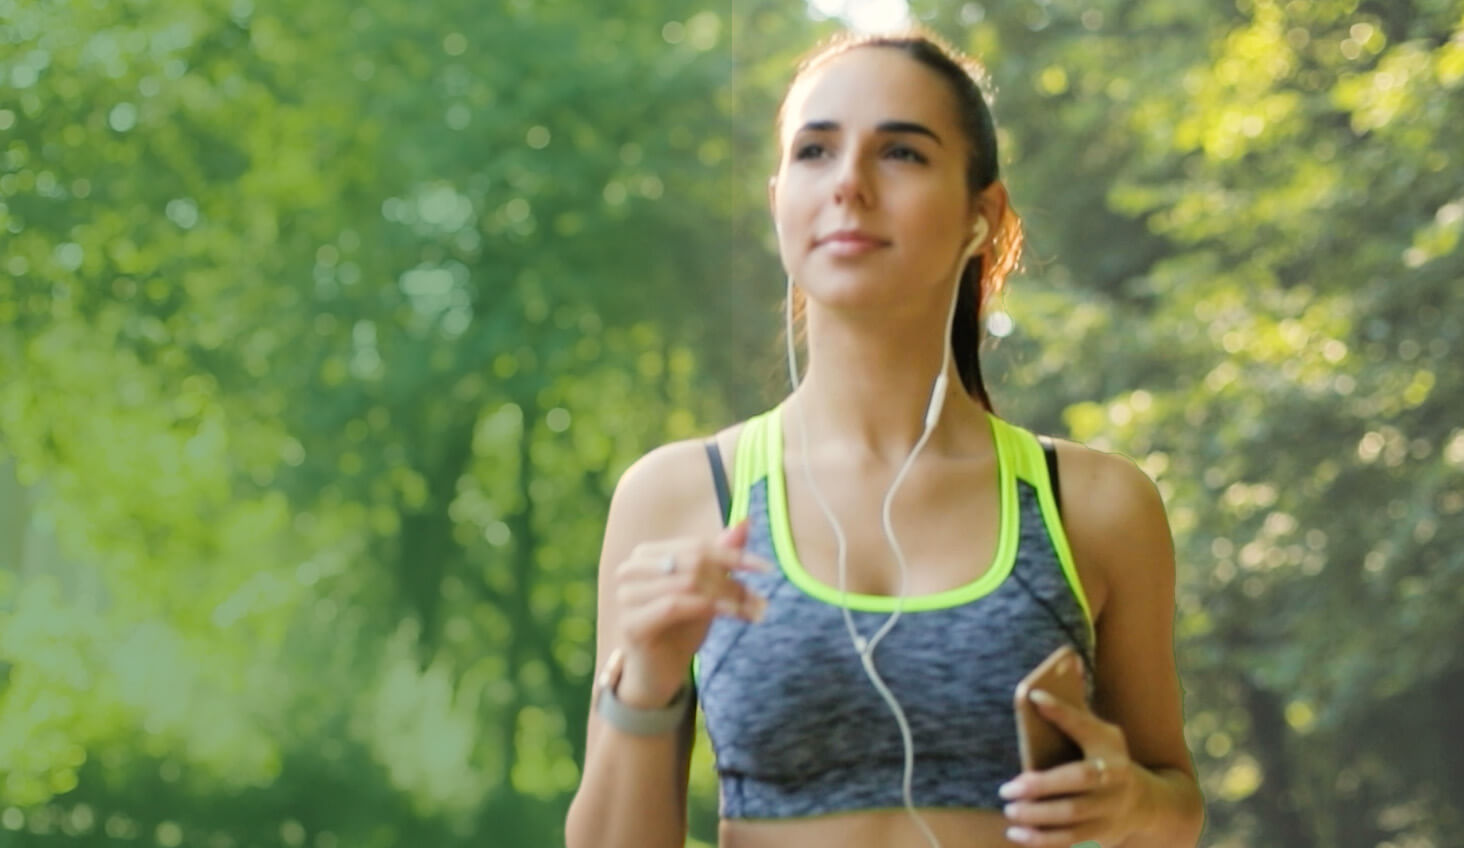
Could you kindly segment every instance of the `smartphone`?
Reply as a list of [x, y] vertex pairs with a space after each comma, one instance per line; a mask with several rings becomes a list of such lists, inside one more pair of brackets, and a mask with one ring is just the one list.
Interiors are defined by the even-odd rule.
[[1021, 762], [1024, 771], [1039, 771], [1082, 759], [1082, 751], [1076, 744], [1042, 716], [1029, 697], [1032, 690], [1040, 689], [1075, 707], [1086, 709], [1085, 696], [1086, 690], [1082, 660], [1072, 645], [1062, 645], [1017, 684], [1014, 705]]

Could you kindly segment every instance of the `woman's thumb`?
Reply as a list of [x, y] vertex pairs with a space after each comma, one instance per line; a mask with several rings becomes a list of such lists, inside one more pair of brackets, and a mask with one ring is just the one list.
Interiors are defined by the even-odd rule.
[[716, 544], [722, 547], [741, 548], [745, 545], [748, 535], [748, 518], [744, 518], [736, 523], [725, 528], [717, 537]]

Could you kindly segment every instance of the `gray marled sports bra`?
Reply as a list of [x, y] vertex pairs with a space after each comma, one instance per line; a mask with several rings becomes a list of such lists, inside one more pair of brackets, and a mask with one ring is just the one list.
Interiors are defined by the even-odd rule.
[[[777, 574], [737, 574], [770, 602], [759, 624], [718, 617], [694, 660], [697, 692], [715, 754], [723, 818], [780, 819], [858, 810], [901, 809], [904, 750], [895, 719], [864, 673], [841, 616], [838, 588], [816, 581], [801, 567], [792, 543], [783, 473], [780, 406], [747, 421], [739, 436], [727, 521], [751, 517], [747, 549], [780, 565]], [[916, 749], [912, 796], [917, 807], [999, 808], [998, 786], [1020, 772], [1012, 697], [1018, 680], [1061, 644], [1074, 644], [1092, 669], [1094, 640], [1091, 618], [1062, 529], [1042, 447], [1032, 433], [990, 416], [998, 460], [1000, 533], [994, 561], [971, 583], [945, 592], [906, 598], [903, 614], [875, 651], [875, 665], [906, 713]], [[859, 632], [871, 636], [894, 609], [894, 597], [848, 593], [847, 602]], [[726, 481], [718, 458], [713, 469], [721, 489]]]

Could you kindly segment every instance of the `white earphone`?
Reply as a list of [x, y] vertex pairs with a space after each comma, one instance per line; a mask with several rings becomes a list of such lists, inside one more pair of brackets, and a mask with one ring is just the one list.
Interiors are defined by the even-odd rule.
[[[902, 790], [905, 807], [933, 848], [941, 848], [939, 841], [914, 806], [912, 795], [914, 756], [913, 738], [903, 710], [874, 667], [873, 653], [878, 643], [893, 627], [902, 613], [908, 569], [891, 523], [890, 512], [894, 494], [937, 424], [942, 410], [948, 385], [947, 372], [951, 356], [950, 336], [960, 290], [960, 279], [971, 257], [985, 242], [990, 226], [984, 217], [978, 217], [960, 257], [952, 283], [952, 294], [943, 337], [944, 347], [940, 371], [934, 381], [925, 416], [923, 433], [886, 492], [882, 513], [884, 530], [900, 566], [901, 582], [893, 613], [871, 638], [867, 639], [856, 630], [847, 603], [845, 558], [847, 545], [842, 528], [814, 480], [809, 462], [808, 434], [802, 410], [798, 411], [804, 471], [810, 490], [833, 529], [837, 541], [838, 575], [841, 609], [849, 635], [868, 678], [890, 708], [900, 728], [905, 756]], [[799, 381], [796, 359], [792, 310], [793, 278], [788, 275], [785, 312], [788, 358], [792, 387], [795, 392]], [[780, 227], [774, 220], [775, 232], [781, 237]]]

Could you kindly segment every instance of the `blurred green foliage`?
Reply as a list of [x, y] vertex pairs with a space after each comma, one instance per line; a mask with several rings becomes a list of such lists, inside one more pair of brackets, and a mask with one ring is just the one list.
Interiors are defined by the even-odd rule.
[[[779, 273], [765, 214], [773, 112], [794, 56], [837, 25], [788, 2], [686, 7], [632, 0], [606, 8], [562, 0], [411, 3], [0, 0], [0, 845], [119, 844], [238, 846], [555, 845], [578, 776], [593, 646], [594, 568], [609, 495], [622, 469], [654, 444], [707, 432], [777, 401]], [[999, 410], [1014, 420], [1134, 456], [1164, 491], [1180, 551], [1178, 646], [1187, 688], [1187, 732], [1205, 783], [1211, 846], [1445, 846], [1464, 830], [1464, 754], [1451, 742], [1464, 687], [1461, 380], [1464, 163], [1450, 127], [1464, 126], [1464, 1], [1094, 0], [913, 4], [914, 13], [991, 66], [1008, 184], [1031, 237], [1026, 271], [1002, 302], [1004, 336], [986, 355]], [[715, 785], [705, 744], [693, 772], [693, 842], [715, 841]]]

